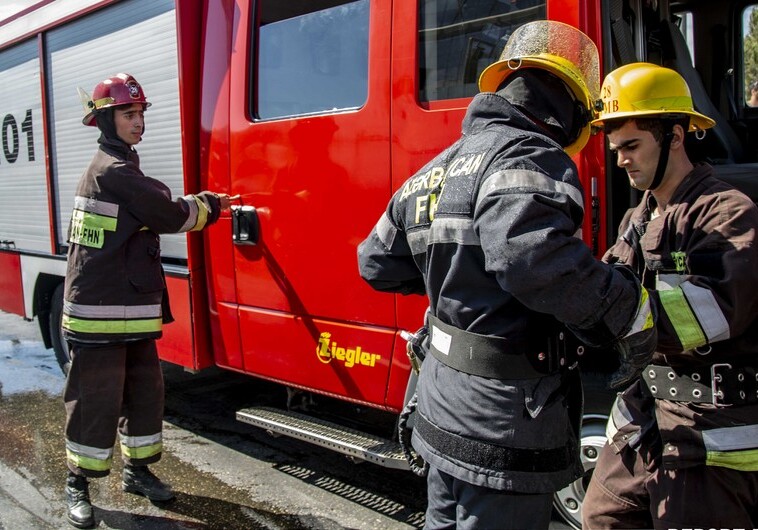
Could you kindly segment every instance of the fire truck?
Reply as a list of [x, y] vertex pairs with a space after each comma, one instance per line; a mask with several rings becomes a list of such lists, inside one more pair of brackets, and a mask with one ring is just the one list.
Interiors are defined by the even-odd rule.
[[[196, 371], [213, 366], [272, 381], [288, 391], [281, 407], [251, 407], [239, 411], [237, 418], [275, 433], [290, 435], [383, 466], [406, 468], [408, 464], [398, 447], [395, 424], [416, 383], [401, 332], [417, 330], [422, 322], [426, 299], [374, 292], [357, 274], [356, 250], [402, 182], [459, 135], [464, 111], [476, 91], [480, 71], [497, 59], [509, 35], [522, 23], [547, 17], [582, 29], [598, 44], [604, 73], [629, 62], [646, 61], [675, 68], [690, 84], [696, 108], [716, 120], [716, 127], [691, 145], [692, 157], [712, 163], [722, 177], [755, 197], [758, 186], [758, 108], [749, 107], [750, 85], [758, 75], [758, 12], [751, 0], [287, 0], [47, 0], [26, 2], [0, 21], [0, 271], [0, 310], [38, 321], [44, 342], [66, 370], [70, 353], [60, 331], [68, 226], [77, 182], [95, 151], [98, 130], [82, 126], [78, 86], [88, 90], [109, 75], [126, 71], [140, 80], [152, 105], [146, 114], [146, 133], [139, 147], [144, 172], [165, 182], [176, 196], [207, 189], [241, 196], [239, 203], [206, 232], [162, 237], [162, 256], [175, 322], [165, 328], [159, 347], [162, 360]], [[575, 159], [584, 186], [586, 213], [583, 236], [598, 258], [616, 237], [616, 228], [625, 211], [639, 201], [598, 133]], [[583, 492], [601, 446], [610, 398], [603, 381], [613, 366], [613, 352], [591, 352], [582, 358], [586, 392], [581, 454], [588, 474], [556, 495], [555, 508], [572, 526], [579, 527]]]

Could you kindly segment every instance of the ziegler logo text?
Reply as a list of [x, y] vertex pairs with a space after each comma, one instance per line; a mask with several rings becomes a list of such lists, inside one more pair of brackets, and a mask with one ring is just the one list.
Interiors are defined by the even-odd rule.
[[317, 356], [322, 363], [328, 364], [334, 359], [343, 362], [346, 367], [350, 368], [356, 365], [361, 365], [370, 367], [374, 367], [377, 360], [381, 359], [380, 355], [363, 351], [360, 346], [352, 348], [339, 347], [336, 341], [331, 341], [331, 333], [327, 332], [323, 332], [320, 336], [316, 350]]

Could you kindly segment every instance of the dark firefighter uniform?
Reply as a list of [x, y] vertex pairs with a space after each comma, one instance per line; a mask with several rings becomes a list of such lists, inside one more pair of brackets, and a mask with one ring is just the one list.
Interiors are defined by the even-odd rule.
[[160, 258], [159, 234], [198, 230], [215, 221], [221, 211], [218, 197], [208, 191], [172, 200], [170, 190], [162, 183], [141, 173], [138, 154], [121, 140], [101, 137], [99, 149], [78, 185], [69, 232], [69, 246], [62, 326], [65, 337], [72, 346], [72, 363], [64, 395], [67, 413], [66, 436], [67, 463], [72, 471], [90, 477], [107, 475], [110, 471], [114, 441], [118, 429], [121, 451], [129, 465], [144, 465], [159, 460], [162, 451], [163, 381], [154, 339], [161, 337], [162, 323], [171, 320]]
[[581, 412], [581, 390], [577, 371], [558, 322], [586, 329], [603, 328], [608, 336], [620, 336], [637, 309], [637, 291], [618, 272], [594, 259], [581, 237], [583, 197], [574, 163], [557, 143], [500, 94], [482, 93], [474, 97], [464, 120], [462, 137], [416, 173], [394, 194], [386, 211], [358, 250], [360, 273], [376, 290], [403, 293], [426, 293], [429, 300], [430, 353], [423, 363], [417, 388], [418, 408], [412, 443], [434, 473], [438, 470], [476, 486], [511, 492], [549, 495], [582, 475], [577, 439]]
[[[758, 295], [758, 248], [756, 244], [758, 210], [749, 198], [714, 177], [711, 166], [699, 165], [682, 181], [662, 215], [653, 218], [656, 203], [650, 191], [646, 191], [639, 206], [628, 214], [620, 227], [620, 238], [604, 257], [605, 261], [625, 263], [635, 269], [659, 310], [658, 326], [659, 346], [651, 364], [642, 372], [643, 377], [618, 397], [607, 431], [614, 452], [624, 457], [608, 467], [605, 475], [594, 474], [592, 482], [626, 498], [650, 498], [653, 512], [648, 513], [647, 503], [629, 504], [613, 517], [633, 527], [648, 527], [651, 515], [656, 528], [671, 528], [688, 521], [702, 528], [754, 528], [758, 522]], [[664, 468], [657, 481], [645, 481], [648, 466]], [[702, 487], [715, 482], [725, 484], [724, 489]], [[591, 519], [595, 524], [605, 525], [611, 520]], [[606, 484], [607, 475], [614, 476], [613, 487]], [[601, 503], [596, 509], [601, 514], [606, 507]], [[603, 504], [604, 495], [592, 497]], [[634, 471], [624, 469], [635, 461]], [[752, 512], [752, 521], [744, 517]]]

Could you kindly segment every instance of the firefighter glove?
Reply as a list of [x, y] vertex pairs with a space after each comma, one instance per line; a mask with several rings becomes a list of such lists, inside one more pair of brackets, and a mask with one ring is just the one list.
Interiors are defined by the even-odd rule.
[[643, 370], [651, 361], [657, 345], [658, 336], [656, 325], [657, 312], [655, 304], [651, 303], [647, 290], [640, 285], [640, 291], [637, 311], [626, 334], [614, 342], [614, 348], [619, 355], [620, 366], [611, 376], [609, 386], [614, 389], [619, 389], [628, 385], [638, 378]]

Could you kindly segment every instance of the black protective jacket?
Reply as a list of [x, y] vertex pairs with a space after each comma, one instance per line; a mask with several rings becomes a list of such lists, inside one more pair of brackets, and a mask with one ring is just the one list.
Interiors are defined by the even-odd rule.
[[[431, 315], [460, 330], [527, 343], [555, 332], [559, 322], [605, 335], [620, 336], [637, 311], [637, 289], [610, 267], [597, 261], [580, 237], [583, 215], [583, 194], [573, 162], [557, 144], [499, 94], [487, 93], [475, 96], [464, 120], [462, 137], [411, 177], [393, 196], [385, 213], [358, 250], [360, 273], [375, 289], [403, 293], [427, 293]], [[527, 493], [548, 493], [562, 487], [583, 473], [577, 450], [577, 420], [582, 411], [567, 412], [569, 401], [579, 402], [576, 371], [558, 371], [541, 378], [511, 379], [481, 377], [456, 370], [428, 355], [422, 368], [418, 385], [418, 412], [424, 428], [414, 430], [414, 446], [427, 461], [449, 474], [474, 484]]]
[[119, 140], [102, 140], [99, 149], [78, 184], [68, 237], [69, 247], [64, 296], [63, 331], [67, 340], [80, 343], [106, 343], [160, 337], [164, 318], [168, 317], [163, 270], [161, 265], [159, 234], [199, 230], [214, 222], [220, 214], [220, 201], [214, 193], [204, 192], [172, 200], [170, 190], [162, 182], [146, 176], [140, 171], [138, 153]]

